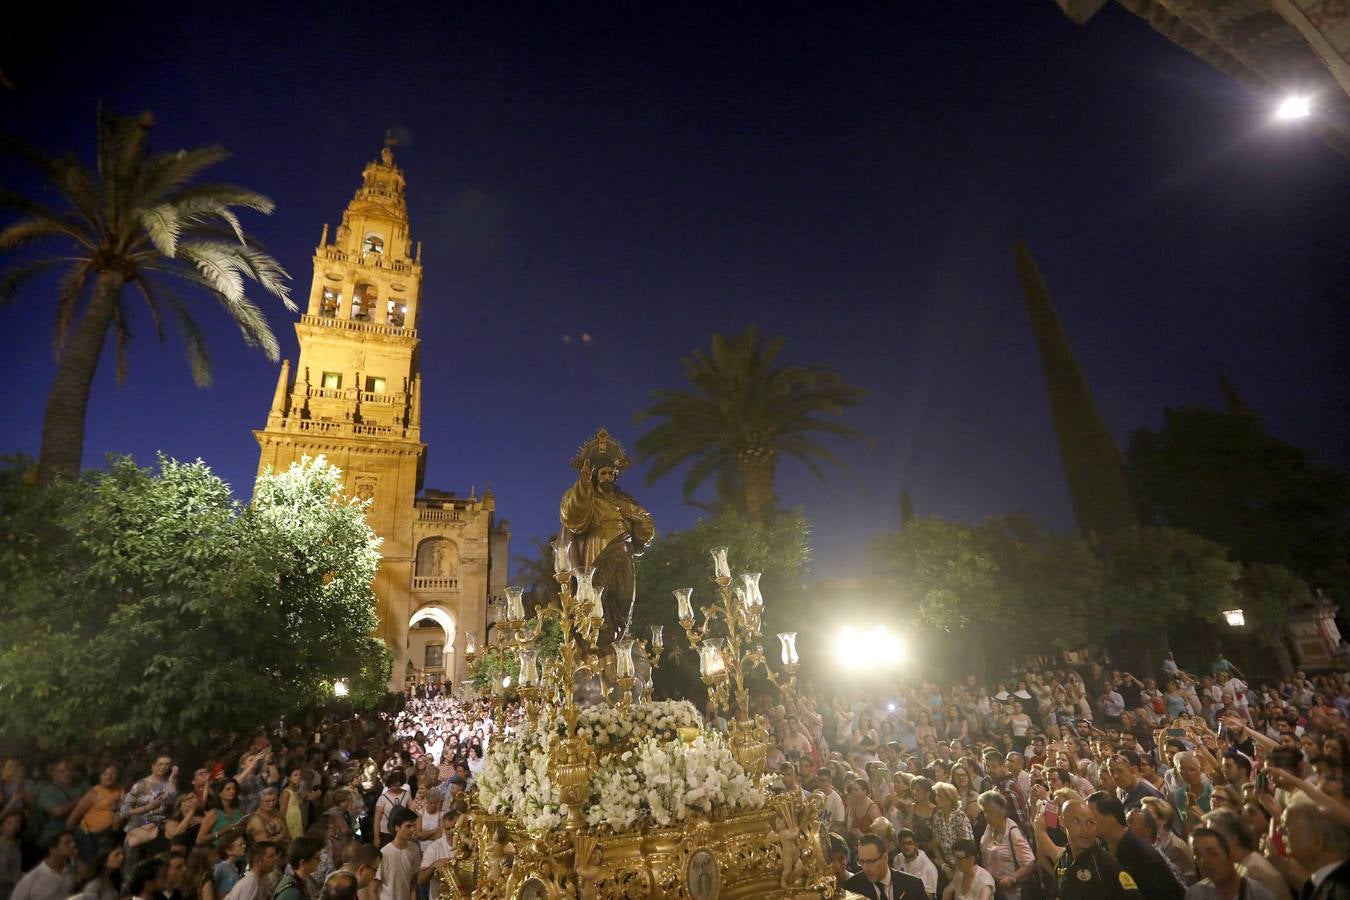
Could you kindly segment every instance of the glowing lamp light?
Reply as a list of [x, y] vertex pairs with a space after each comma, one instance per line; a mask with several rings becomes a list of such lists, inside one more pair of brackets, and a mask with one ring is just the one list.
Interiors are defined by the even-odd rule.
[[477, 653], [477, 637], [472, 633], [466, 633], [465, 638], [465, 652], [467, 656], [472, 657]]
[[748, 610], [763, 607], [763, 597], [759, 585], [761, 573], [755, 572], [753, 573], [743, 573], [743, 578], [745, 594], [745, 603]]
[[785, 632], [777, 634], [781, 647], [781, 657], [783, 665], [787, 666], [792, 665], [796, 665], [799, 661], [799, 656], [796, 647], [796, 642], [797, 632]]
[[663, 648], [663, 625], [650, 625], [650, 632], [651, 637], [650, 644], [653, 650], [659, 650]]
[[862, 629], [844, 626], [835, 642], [836, 657], [840, 665], [849, 669], [878, 668], [892, 668], [903, 662], [907, 654], [907, 648], [899, 636], [893, 634], [883, 626], [878, 625], [868, 629]]
[[346, 679], [340, 679], [334, 683], [333, 688], [334, 695], [338, 697], [346, 697], [349, 693], [349, 686]]
[[1227, 624], [1232, 627], [1241, 627], [1245, 625], [1245, 618], [1243, 609], [1232, 609], [1223, 611], [1222, 615]]
[[503, 690], [509, 689], [512, 683], [512, 678], [508, 675], [504, 676], [501, 683]]
[[635, 670], [633, 652], [635, 642], [634, 638], [625, 638], [614, 643], [614, 648], [616, 652], [616, 674], [618, 678], [635, 677]]
[[1312, 109], [1311, 98], [1301, 95], [1291, 95], [1284, 98], [1277, 107], [1275, 113], [1275, 118], [1282, 121], [1292, 121], [1305, 118], [1311, 115]]

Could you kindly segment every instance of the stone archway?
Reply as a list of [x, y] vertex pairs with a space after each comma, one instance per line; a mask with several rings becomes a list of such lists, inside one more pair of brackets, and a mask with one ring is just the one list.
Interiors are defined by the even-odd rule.
[[454, 681], [456, 670], [456, 657], [454, 649], [457, 628], [455, 618], [447, 609], [437, 605], [428, 605], [414, 611], [408, 620], [406, 658], [411, 665], [409, 669], [413, 683], [424, 683], [432, 681]]

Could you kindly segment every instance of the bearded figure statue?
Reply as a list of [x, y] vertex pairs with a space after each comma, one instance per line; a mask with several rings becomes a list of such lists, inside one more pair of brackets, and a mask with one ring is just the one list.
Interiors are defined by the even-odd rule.
[[595, 568], [592, 584], [603, 591], [601, 599], [605, 615], [599, 645], [606, 647], [628, 630], [635, 599], [635, 560], [651, 543], [655, 535], [652, 517], [633, 497], [618, 487], [618, 474], [631, 463], [621, 446], [603, 428], [581, 447], [571, 464], [579, 473], [577, 480], [562, 497], [560, 508], [562, 540], [570, 543], [570, 559], [575, 568]]

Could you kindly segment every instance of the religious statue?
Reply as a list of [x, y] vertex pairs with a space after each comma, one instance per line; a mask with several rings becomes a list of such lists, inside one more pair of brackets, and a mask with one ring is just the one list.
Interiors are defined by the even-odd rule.
[[628, 629], [635, 597], [634, 559], [649, 546], [655, 535], [651, 514], [617, 485], [618, 474], [631, 463], [621, 446], [603, 428], [581, 447], [571, 465], [580, 472], [576, 483], [563, 495], [560, 506], [562, 541], [570, 544], [570, 560], [575, 568], [595, 568], [592, 584], [604, 592], [600, 595], [605, 617], [600, 637], [601, 646], [607, 646]]

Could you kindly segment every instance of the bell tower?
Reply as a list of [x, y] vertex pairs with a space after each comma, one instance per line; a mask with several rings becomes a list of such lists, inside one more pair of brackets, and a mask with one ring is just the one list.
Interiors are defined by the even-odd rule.
[[460, 498], [452, 492], [432, 491], [421, 497], [426, 447], [422, 442], [418, 322], [422, 278], [421, 247], [410, 238], [403, 171], [393, 162], [393, 139], [387, 139], [379, 159], [365, 165], [360, 186], [346, 208], [330, 243], [327, 224], [313, 256], [313, 275], [306, 310], [295, 325], [300, 353], [295, 368], [283, 361], [264, 429], [253, 431], [261, 449], [259, 469], [283, 470], [303, 457], [323, 455], [343, 471], [350, 495], [371, 501], [366, 519], [383, 541], [381, 563], [374, 583], [380, 622], [378, 634], [394, 652], [393, 688], [434, 680], [454, 682], [464, 677], [463, 647], [467, 634], [481, 641], [485, 636], [488, 592], [505, 584], [505, 559], [492, 571], [493, 548], [506, 555], [507, 523], [495, 524], [493, 496]]

